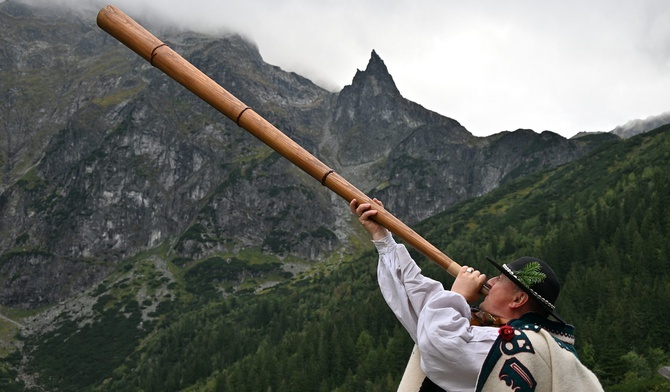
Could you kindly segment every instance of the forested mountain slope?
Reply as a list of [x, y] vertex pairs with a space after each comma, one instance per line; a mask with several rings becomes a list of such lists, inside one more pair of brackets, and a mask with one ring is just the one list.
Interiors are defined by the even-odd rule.
[[[22, 370], [23, 381], [31, 373], [46, 389], [116, 391], [224, 390], [247, 391], [394, 391], [413, 344], [380, 298], [375, 279], [376, 254], [368, 242], [366, 254], [332, 263], [262, 292], [239, 293], [221, 300], [214, 281], [194, 269], [161, 268], [156, 254], [139, 257], [88, 295], [89, 303], [81, 299], [79, 313], [85, 308], [92, 317], [87, 320], [59, 318], [43, 334], [25, 335], [22, 367], [18, 351], [6, 363]], [[666, 337], [670, 313], [670, 284], [668, 266], [670, 223], [670, 126], [621, 142], [612, 143], [568, 165], [514, 181], [485, 196], [464, 203], [419, 224], [416, 230], [459, 262], [486, 267], [485, 255], [504, 261], [523, 255], [536, 255], [553, 264], [565, 287], [558, 304], [559, 312], [577, 327], [577, 345], [582, 361], [597, 373], [608, 391], [667, 391], [667, 382], [655, 373], [659, 366], [670, 364], [670, 343]], [[434, 264], [417, 256], [426, 274], [450, 284], [451, 278]], [[166, 294], [170, 287], [172, 298], [157, 305], [153, 298]], [[233, 269], [236, 263], [209, 262], [222, 270]], [[8, 386], [18, 388], [23, 385], [13, 382]]]
[[649, 134], [633, 138], [622, 144], [614, 143], [578, 161], [540, 175], [528, 177], [485, 197], [465, 204], [452, 212], [435, 217], [421, 226], [428, 237], [459, 259], [480, 260], [487, 254], [505, 261], [524, 254], [536, 255], [553, 265], [564, 282], [564, 290], [558, 306], [562, 315], [577, 326], [578, 346], [582, 360], [601, 377], [608, 390], [632, 391], [666, 390], [670, 387], [655, 373], [659, 367], [670, 362], [670, 341], [667, 337], [667, 326], [670, 321], [670, 168], [670, 126], [666, 125]]

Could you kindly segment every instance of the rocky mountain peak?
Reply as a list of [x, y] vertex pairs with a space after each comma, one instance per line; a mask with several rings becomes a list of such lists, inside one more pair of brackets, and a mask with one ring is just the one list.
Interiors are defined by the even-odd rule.
[[395, 84], [395, 83], [384, 62], [374, 50], [373, 50], [369, 61], [365, 71], [357, 70], [352, 83], [352, 87], [355, 89], [359, 89], [366, 90], [373, 95], [387, 94], [393, 96], [400, 96], [400, 93]]
[[423, 126], [430, 125], [450, 130], [442, 135], [451, 138], [466, 139], [472, 136], [462, 127], [456, 121], [427, 110], [421, 106], [402, 97], [381, 57], [373, 50], [365, 72], [358, 69], [351, 85], [345, 86], [338, 96], [334, 113], [333, 126], [339, 132], [342, 143], [338, 156], [339, 164], [354, 167], [361, 164], [370, 164], [378, 160], [384, 160], [392, 149], [400, 144], [417, 129]]

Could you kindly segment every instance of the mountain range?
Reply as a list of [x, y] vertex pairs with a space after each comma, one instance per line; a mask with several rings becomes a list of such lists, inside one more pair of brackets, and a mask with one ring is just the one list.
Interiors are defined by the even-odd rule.
[[[101, 280], [123, 260], [160, 245], [167, 247], [171, 258], [190, 261], [251, 248], [283, 258], [323, 261], [347, 246], [347, 237], [352, 231], [344, 204], [282, 158], [95, 26], [95, 15], [80, 15], [47, 6], [33, 7], [18, 1], [0, 3], [2, 51], [0, 57], [2, 103], [0, 225], [0, 302], [8, 306], [28, 309], [60, 302]], [[229, 91], [364, 192], [381, 199], [396, 216], [410, 225], [464, 200], [484, 194], [514, 178], [568, 162], [617, 137], [607, 133], [569, 140], [551, 132], [538, 133], [524, 129], [477, 138], [453, 119], [428, 110], [402, 97], [382, 59], [373, 50], [366, 70], [356, 72], [351, 84], [334, 94], [297, 75], [265, 63], [254, 45], [236, 35], [215, 37], [167, 28], [156, 29], [162, 40]]]

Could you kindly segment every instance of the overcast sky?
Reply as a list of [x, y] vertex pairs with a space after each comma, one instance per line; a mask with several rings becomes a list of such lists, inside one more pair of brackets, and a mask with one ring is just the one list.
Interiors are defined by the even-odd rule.
[[[383, 59], [403, 96], [441, 114], [455, 119], [476, 135], [480, 136], [527, 127], [538, 132], [550, 130], [569, 137], [581, 131], [608, 131], [633, 119], [642, 119], [670, 111], [670, 0], [564, 0], [560, 1], [516, 0], [453, 1], [449, 0], [347, 0], [331, 1], [234, 0], [87, 0], [99, 8], [108, 3], [114, 4], [135, 19], [145, 17], [208, 33], [238, 32], [255, 42], [266, 62], [297, 73], [332, 91], [338, 91], [351, 82], [357, 69], [365, 69], [373, 49]], [[84, 0], [51, 0], [76, 4], [81, 7]]]

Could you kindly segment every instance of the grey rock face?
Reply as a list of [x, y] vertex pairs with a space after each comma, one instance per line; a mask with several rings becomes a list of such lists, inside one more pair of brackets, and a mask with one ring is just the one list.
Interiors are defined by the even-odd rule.
[[[31, 308], [63, 300], [94, 285], [121, 262], [141, 252], [160, 247], [168, 259], [198, 260], [219, 252], [233, 253], [252, 248], [284, 258], [292, 256], [318, 262], [345, 246], [351, 229], [344, 200], [337, 200], [324, 187], [96, 27], [94, 19], [29, 7], [12, 0], [0, 4], [0, 285], [0, 304]], [[441, 211], [459, 201], [488, 192], [509, 179], [567, 162], [601, 143], [597, 140], [567, 140], [555, 134], [519, 131], [477, 139], [456, 121], [402, 98], [382, 60], [374, 51], [366, 70], [357, 72], [351, 84], [338, 93], [330, 93], [304, 78], [265, 63], [256, 47], [238, 36], [212, 37], [186, 32], [160, 31], [160, 38], [286, 134], [362, 190], [382, 199], [395, 215], [410, 224]]]

